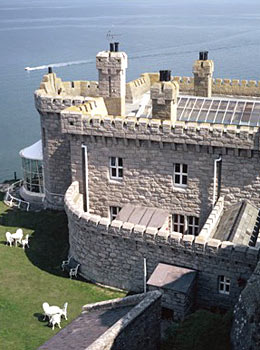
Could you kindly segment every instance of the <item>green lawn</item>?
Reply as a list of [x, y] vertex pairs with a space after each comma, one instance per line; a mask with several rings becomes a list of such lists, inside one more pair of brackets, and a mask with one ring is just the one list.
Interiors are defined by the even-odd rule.
[[[81, 313], [82, 305], [98, 301], [124, 296], [124, 294], [101, 288], [83, 281], [69, 279], [60, 269], [61, 262], [67, 257], [68, 247], [68, 235], [66, 215], [60, 212], [43, 211], [36, 213], [27, 213], [6, 207], [2, 201], [3, 197], [0, 192], [0, 336], [1, 350], [34, 350], [59, 331], [57, 327], [54, 332], [42, 319], [42, 303], [46, 301], [51, 305], [62, 306], [67, 300], [68, 304], [68, 321], [63, 320], [61, 326], [65, 326]], [[5, 231], [14, 233], [18, 227], [23, 228], [24, 234], [29, 233], [31, 237], [29, 243], [31, 248], [24, 250], [20, 248], [5, 246]]]

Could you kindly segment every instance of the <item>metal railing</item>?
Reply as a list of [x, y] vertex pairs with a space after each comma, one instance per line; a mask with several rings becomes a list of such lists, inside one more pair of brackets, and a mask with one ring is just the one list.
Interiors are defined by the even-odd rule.
[[15, 182], [9, 186], [5, 195], [4, 201], [5, 203], [6, 204], [11, 207], [14, 206], [19, 208], [19, 209], [24, 205], [27, 211], [29, 211], [30, 205], [30, 203], [14, 196], [13, 195], [12, 193], [15, 193], [16, 190], [22, 186], [23, 182], [23, 180], [20, 180]]

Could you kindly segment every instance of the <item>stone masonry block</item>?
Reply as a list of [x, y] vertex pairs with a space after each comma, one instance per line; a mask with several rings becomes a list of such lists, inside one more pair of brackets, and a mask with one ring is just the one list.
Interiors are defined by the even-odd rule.
[[193, 245], [194, 239], [195, 241], [195, 236], [193, 235], [183, 235], [182, 241], [184, 246], [186, 247], [184, 248], [188, 248], [191, 249]]
[[209, 239], [206, 246], [206, 251], [210, 253], [216, 254], [218, 251], [220, 244], [221, 246], [221, 241], [217, 239]]
[[102, 217], [99, 223], [100, 226], [104, 226], [106, 230], [107, 230], [110, 224], [110, 220], [111, 219]]
[[102, 216], [91, 214], [89, 218], [89, 222], [91, 223], [95, 223], [93, 224], [98, 225], [99, 221], [100, 223], [101, 217]]
[[181, 233], [177, 232], [173, 232], [169, 234], [168, 240], [170, 244], [174, 246], [179, 245], [182, 240], [183, 235]]
[[143, 239], [143, 235], [146, 229], [146, 226], [142, 225], [135, 225], [134, 228], [134, 237], [137, 239]]
[[158, 231], [156, 228], [151, 227], [147, 227], [143, 235], [143, 236], [146, 242], [147, 241], [152, 241], [154, 242], [156, 236]]
[[124, 237], [128, 237], [132, 236], [133, 231], [134, 227], [134, 224], [126, 222], [124, 222], [121, 228], [122, 236]]
[[111, 223], [110, 227], [112, 228], [121, 229], [122, 225], [123, 227], [123, 222], [119, 220], [113, 220]]
[[248, 247], [248, 249], [246, 253], [247, 262], [250, 263], [254, 263], [254, 264], [258, 261], [259, 257], [259, 248], [253, 247]]
[[194, 246], [195, 250], [199, 252], [203, 252], [205, 249], [206, 244], [207, 240], [206, 237], [197, 236], [196, 238], [195, 236]]
[[168, 244], [168, 238], [170, 234], [168, 230], [159, 230], [159, 231], [156, 237], [156, 241], [159, 243], [166, 244]]

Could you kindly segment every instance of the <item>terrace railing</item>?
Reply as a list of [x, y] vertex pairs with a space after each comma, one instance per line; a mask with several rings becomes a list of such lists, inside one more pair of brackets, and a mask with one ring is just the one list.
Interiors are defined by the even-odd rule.
[[18, 198], [14, 195], [17, 191], [22, 185], [23, 184], [23, 180], [20, 180], [15, 182], [9, 186], [5, 195], [4, 201], [8, 206], [12, 207], [14, 206], [19, 208], [20, 209], [26, 209], [28, 212], [30, 208], [30, 203], [19, 198]]

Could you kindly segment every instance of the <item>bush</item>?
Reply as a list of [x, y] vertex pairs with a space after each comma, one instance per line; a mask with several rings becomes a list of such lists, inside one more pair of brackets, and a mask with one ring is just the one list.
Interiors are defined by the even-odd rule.
[[231, 350], [229, 336], [231, 327], [232, 313], [230, 312], [224, 315], [216, 314], [203, 310], [198, 310], [198, 311], [190, 315], [182, 322], [177, 325], [173, 324], [168, 330], [165, 342], [163, 343], [162, 350], [226, 350]]

